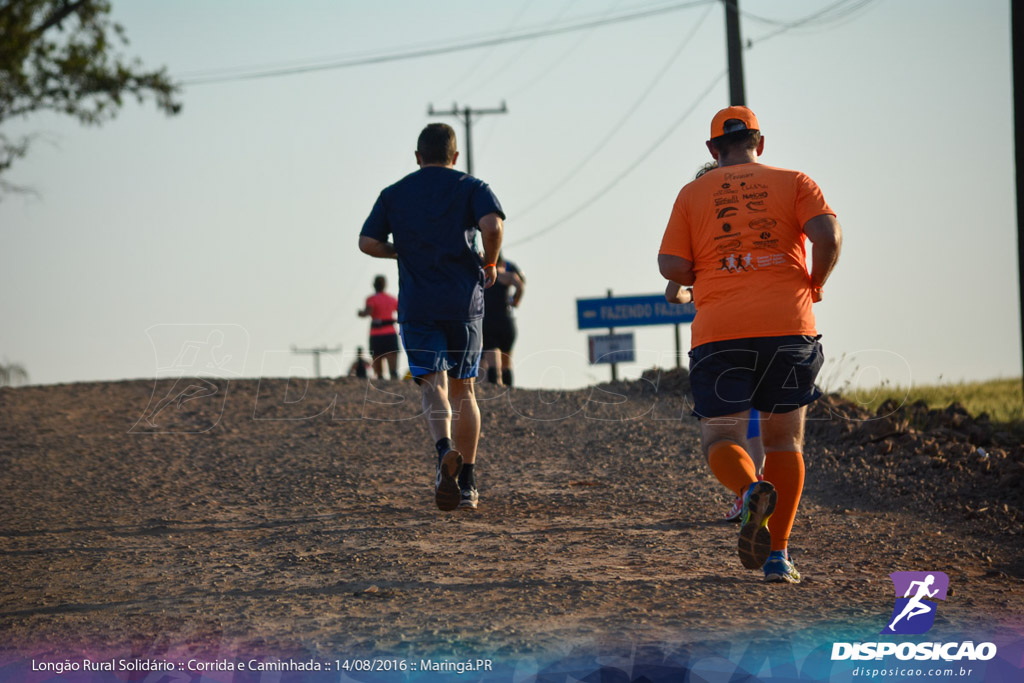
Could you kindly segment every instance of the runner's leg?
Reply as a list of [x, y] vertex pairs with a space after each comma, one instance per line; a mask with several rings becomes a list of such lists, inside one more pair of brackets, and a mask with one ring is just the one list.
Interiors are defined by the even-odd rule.
[[423, 407], [431, 435], [435, 443], [443, 438], [451, 438], [452, 411], [448, 396], [448, 378], [446, 372], [436, 372], [418, 377], [421, 385]]
[[501, 365], [499, 352], [495, 349], [489, 349], [484, 351], [484, 360], [487, 366], [487, 382], [500, 385], [501, 381]]
[[774, 484], [778, 496], [776, 510], [769, 522], [773, 551], [786, 550], [802, 492], [804, 481], [803, 439], [806, 406], [790, 412], [774, 414], [761, 413], [761, 426], [765, 452], [764, 479]]
[[465, 464], [474, 464], [476, 456], [481, 426], [480, 411], [475, 397], [474, 376], [464, 379], [450, 379], [450, 401], [451, 405], [453, 441], [456, 449], [462, 453]]
[[501, 359], [501, 372], [502, 384], [509, 387], [513, 386], [513, 376], [511, 354], [503, 351], [500, 353]]
[[749, 485], [757, 481], [754, 464], [749, 455], [741, 445], [744, 441], [747, 425], [747, 411], [719, 417], [702, 419], [700, 425], [709, 465], [713, 473], [722, 484], [738, 495], [742, 495]]

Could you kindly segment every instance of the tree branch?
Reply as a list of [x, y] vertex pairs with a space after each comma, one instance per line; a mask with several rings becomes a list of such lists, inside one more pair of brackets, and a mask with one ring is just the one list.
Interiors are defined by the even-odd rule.
[[90, 0], [78, 0], [69, 4], [65, 4], [56, 10], [38, 27], [31, 30], [31, 34], [38, 37], [51, 28], [59, 24], [70, 15], [76, 12], [82, 7], [86, 5]]

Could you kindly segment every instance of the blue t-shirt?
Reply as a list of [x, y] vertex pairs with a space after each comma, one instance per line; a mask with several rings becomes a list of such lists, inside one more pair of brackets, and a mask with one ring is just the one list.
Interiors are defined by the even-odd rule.
[[422, 168], [383, 190], [363, 226], [361, 234], [384, 242], [391, 236], [398, 256], [399, 276], [398, 321], [465, 321], [479, 319], [484, 313], [482, 260], [474, 245], [479, 219], [492, 212], [505, 217], [498, 200], [485, 182], [459, 171], [444, 167], [431, 166]]

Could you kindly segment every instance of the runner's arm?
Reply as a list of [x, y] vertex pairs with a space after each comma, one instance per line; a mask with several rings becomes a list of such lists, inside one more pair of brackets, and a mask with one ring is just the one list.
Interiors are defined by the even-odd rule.
[[503, 232], [503, 222], [501, 216], [497, 213], [492, 212], [481, 217], [478, 222], [482, 237], [482, 243], [484, 250], [484, 257], [485, 288], [489, 288], [496, 282], [497, 270], [494, 265], [497, 261], [502, 242]]
[[834, 216], [830, 214], [823, 214], [808, 220], [803, 229], [808, 238], [812, 243], [812, 266], [810, 277], [812, 292], [812, 300], [821, 301], [821, 290], [831, 273], [838, 260], [842, 241], [842, 234], [840, 225]]
[[669, 254], [659, 254], [658, 259], [659, 268], [662, 275], [666, 279], [684, 286], [692, 286], [695, 281], [695, 275], [693, 271], [693, 263], [690, 261], [681, 257]]
[[360, 235], [359, 240], [359, 249], [364, 253], [377, 258], [397, 258], [397, 253], [392, 243], [381, 241], [365, 235]]
[[511, 301], [513, 307], [518, 307], [524, 292], [525, 284], [524, 280], [516, 273], [511, 273], [512, 277], [512, 285], [516, 288]]
[[673, 281], [669, 281], [665, 294], [666, 299], [669, 303], [684, 304], [692, 302], [693, 298], [692, 288], [684, 288], [678, 283]]

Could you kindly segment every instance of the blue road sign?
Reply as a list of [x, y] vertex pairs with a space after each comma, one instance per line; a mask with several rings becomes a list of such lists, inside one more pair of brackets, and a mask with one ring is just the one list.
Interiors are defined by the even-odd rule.
[[633, 332], [601, 335], [592, 335], [588, 337], [590, 364], [608, 364], [634, 362], [635, 358], [635, 345]]
[[588, 299], [577, 299], [578, 329], [583, 329], [688, 323], [693, 321], [696, 310], [693, 304], [672, 304], [667, 302], [661, 294], [620, 297], [612, 297]]

